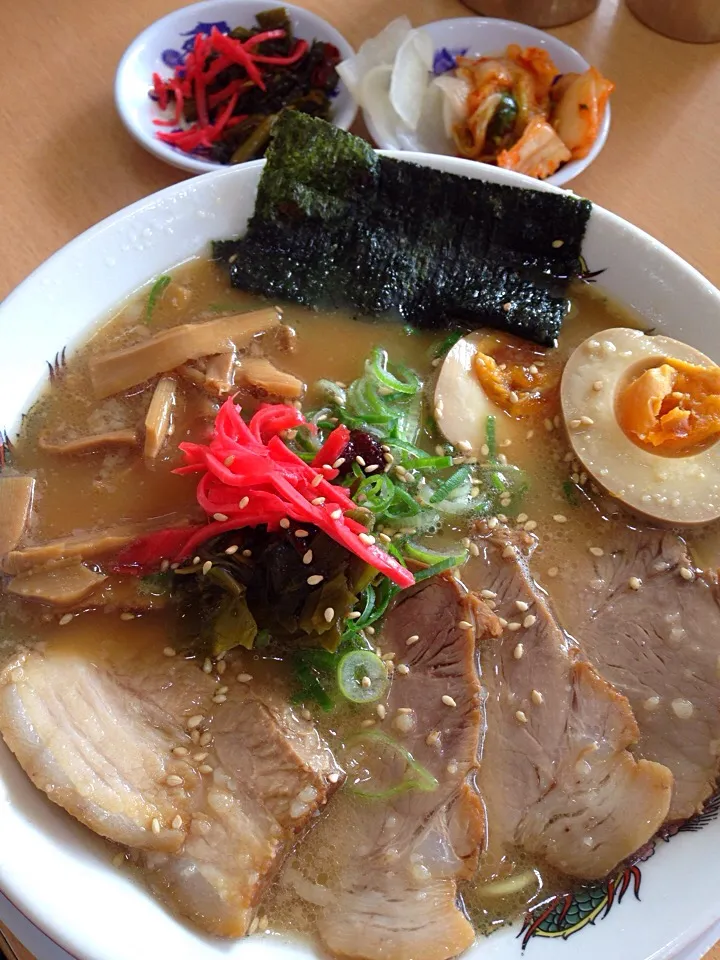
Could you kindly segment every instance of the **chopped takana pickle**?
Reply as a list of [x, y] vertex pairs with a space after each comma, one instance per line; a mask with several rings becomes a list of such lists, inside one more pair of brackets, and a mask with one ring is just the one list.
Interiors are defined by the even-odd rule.
[[153, 119], [155, 126], [175, 129], [157, 131], [156, 138], [184, 152], [221, 163], [238, 163], [264, 156], [273, 128], [283, 109], [290, 108], [324, 118], [329, 118], [331, 99], [339, 83], [336, 67], [340, 60], [339, 50], [330, 43], [295, 38], [286, 10], [279, 8], [257, 14], [255, 27], [230, 30], [223, 24], [205, 24], [195, 35], [189, 50], [176, 64], [173, 76], [167, 79], [154, 72], [149, 94], [161, 111], [172, 110], [172, 117]]

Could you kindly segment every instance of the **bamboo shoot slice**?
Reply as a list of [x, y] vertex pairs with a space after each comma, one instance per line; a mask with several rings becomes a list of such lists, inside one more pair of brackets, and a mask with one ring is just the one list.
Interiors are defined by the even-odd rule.
[[136, 447], [138, 443], [137, 431], [130, 429], [120, 429], [73, 439], [66, 441], [55, 442], [49, 441], [43, 436], [39, 437], [38, 446], [45, 452], [62, 455], [73, 455], [94, 452], [107, 448]]
[[164, 374], [189, 361], [246, 347], [254, 337], [279, 326], [281, 315], [277, 308], [269, 308], [247, 313], [233, 315], [206, 322], [181, 325], [162, 332], [135, 345], [92, 358], [90, 362], [90, 373], [95, 396], [100, 399], [122, 392], [159, 374]]
[[69, 606], [77, 603], [89, 595], [107, 579], [104, 574], [94, 572], [78, 561], [68, 564], [59, 564], [34, 571], [26, 572], [14, 577], [7, 588], [9, 592], [24, 598], [35, 600], [63, 607]]
[[32, 505], [35, 482], [34, 478], [15, 476], [0, 477], [0, 558], [15, 549], [21, 538], [25, 529]]
[[245, 357], [241, 362], [239, 372], [240, 382], [245, 386], [262, 391], [268, 396], [279, 397], [286, 399], [296, 399], [302, 396], [304, 389], [303, 382], [291, 374], [279, 369], [270, 361], [262, 357]]
[[172, 417], [172, 411], [175, 404], [177, 381], [174, 377], [162, 377], [157, 384], [145, 420], [145, 433], [144, 456], [152, 459], [158, 456], [164, 444], [170, 429]]

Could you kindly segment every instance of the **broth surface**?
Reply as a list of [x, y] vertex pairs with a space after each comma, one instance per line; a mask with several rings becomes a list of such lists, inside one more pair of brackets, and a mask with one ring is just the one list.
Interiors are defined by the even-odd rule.
[[[39, 437], [64, 438], [140, 424], [144, 417], [153, 384], [141, 386], [124, 397], [96, 402], [89, 388], [86, 363], [91, 355], [147, 337], [149, 333], [181, 323], [248, 310], [264, 304], [229, 288], [225, 275], [211, 262], [200, 258], [173, 271], [173, 282], [157, 304], [150, 328], [143, 318], [147, 289], [119, 309], [68, 362], [65, 370], [27, 415], [13, 453], [13, 471], [36, 478], [36, 503], [26, 542], [40, 542], [82, 530], [113, 526], [122, 522], [186, 516], [194, 507], [195, 477], [170, 474], [181, 462], [177, 442], [205, 439], [216, 406], [201, 392], [186, 388], [176, 414], [174, 435], [157, 461], [145, 461], [138, 450], [67, 457], [42, 452]], [[530, 484], [516, 523], [535, 522], [539, 544], [531, 563], [539, 585], [552, 594], [557, 579], [572, 578], [572, 555], [591, 546], [604, 547], [616, 519], [609, 519], [581, 496], [568, 497], [567, 482], [574, 474], [581, 487], [588, 483], [572, 456], [558, 418], [513, 420], [505, 414], [497, 421], [498, 440], [509, 461], [524, 469]], [[317, 401], [311, 385], [321, 377], [348, 383], [362, 373], [364, 361], [373, 346], [384, 346], [392, 361], [403, 361], [428, 382], [433, 375], [432, 349], [445, 335], [411, 331], [396, 322], [363, 322], [289, 306], [283, 313], [297, 333], [293, 353], [276, 353], [277, 363], [309, 384], [308, 403]], [[317, 908], [299, 894], [309, 883], [322, 885], [340, 872], [346, 856], [362, 856], [362, 848], [341, 839], [352, 835], [358, 800], [342, 790], [306, 837], [289, 858], [260, 909], [270, 932], [310, 934]], [[172, 609], [158, 610], [129, 623], [108, 612], [90, 611], [75, 619], [72, 628], [58, 627], [58, 617], [48, 609], [6, 595], [0, 607], [0, 642], [7, 653], [17, 645], [61, 642], [100, 656], [103, 647], [172, 642], [176, 626]], [[479, 877], [460, 886], [466, 910], [480, 933], [487, 933], [558, 892], [572, 889], [572, 882], [520, 853], [515, 861], [505, 863], [502, 877]], [[573, 288], [573, 309], [565, 324], [558, 349], [563, 359], [585, 338], [611, 325], [637, 325], [637, 321], [588, 286]], [[251, 671], [258, 688], [288, 689], [287, 665], [270, 650], [239, 652], [236, 665]], [[313, 718], [340, 758], [345, 738], [373, 708], [347, 706], [327, 715], [315, 710]], [[716, 529], [696, 538], [699, 556], [717, 555]], [[239, 402], [250, 409], [258, 402], [240, 392]], [[567, 522], [552, 520], [560, 514]]]

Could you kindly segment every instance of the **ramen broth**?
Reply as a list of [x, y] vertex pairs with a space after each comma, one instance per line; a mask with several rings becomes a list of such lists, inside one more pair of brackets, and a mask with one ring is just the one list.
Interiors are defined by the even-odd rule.
[[[25, 418], [13, 454], [12, 469], [36, 479], [35, 507], [25, 542], [32, 543], [128, 521], [163, 520], [195, 513], [195, 477], [170, 475], [182, 460], [176, 444], [186, 439], [205, 440], [217, 404], [206, 395], [185, 386], [175, 414], [173, 435], [159, 458], [147, 461], [137, 449], [68, 457], [42, 452], [39, 437], [67, 439], [105, 430], [136, 426], [143, 421], [152, 385], [138, 387], [123, 397], [97, 401], [90, 390], [86, 364], [91, 355], [127, 344], [174, 325], [256, 308], [264, 304], [229, 288], [226, 277], [210, 260], [198, 259], [173, 270], [173, 280], [156, 306], [149, 326], [144, 317], [147, 289], [126, 303], [73, 355]], [[515, 523], [532, 528], [540, 541], [531, 563], [538, 582], [550, 595], [565, 569], [572, 578], [572, 552], [605, 545], [609, 523], [581, 494], [568, 497], [568, 481], [586, 488], [590, 483], [572, 457], [559, 419], [505, 417], [497, 426], [503, 453], [528, 474], [529, 488]], [[433, 377], [432, 347], [443, 339], [443, 333], [418, 332], [390, 322], [364, 322], [287, 306], [283, 316], [297, 333], [290, 353], [272, 347], [267, 355], [308, 384], [307, 403], [316, 403], [312, 385], [321, 377], [347, 383], [362, 373], [364, 359], [375, 345], [383, 345], [392, 360], [404, 362], [428, 382]], [[343, 869], [344, 857], [363, 857], [362, 842], [342, 842], [353, 833], [357, 799], [342, 789], [292, 854], [260, 908], [260, 931], [311, 933], [319, 889]], [[61, 627], [51, 608], [6, 595], [0, 608], [0, 642], [6, 647], [41, 643], [73, 645], [92, 654], [150, 643], [171, 644], [176, 630], [172, 608], [160, 608], [128, 621], [107, 610], [92, 610], [75, 617], [71, 630]], [[572, 884], [556, 872], [520, 853], [515, 861], [507, 859], [499, 875], [480, 875], [460, 887], [467, 912], [480, 932], [486, 933]], [[563, 360], [583, 339], [609, 326], [638, 324], [593, 288], [577, 285], [572, 289], [572, 307], [557, 348]], [[237, 667], [249, 670], [260, 693], [265, 686], [290, 692], [289, 672], [282, 658], [269, 649], [238, 652]], [[340, 757], [343, 742], [374, 709], [369, 705], [340, 707], [330, 714], [313, 711], [313, 719]], [[250, 411], [258, 402], [241, 391], [237, 401]], [[568, 522], [552, 522], [560, 514]]]

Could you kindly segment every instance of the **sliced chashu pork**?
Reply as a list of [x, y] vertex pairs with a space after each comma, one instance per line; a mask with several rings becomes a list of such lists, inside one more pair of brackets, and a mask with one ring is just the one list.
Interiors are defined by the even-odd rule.
[[672, 776], [665, 766], [643, 760], [637, 762], [627, 749], [637, 740], [638, 730], [627, 700], [599, 676], [588, 663], [578, 661], [529, 575], [525, 559], [535, 543], [533, 537], [501, 530], [477, 540], [481, 556], [471, 559], [462, 576], [469, 587], [490, 601], [499, 620], [496, 631], [488, 631], [480, 646], [481, 671], [487, 695], [485, 703], [487, 728], [478, 783], [487, 808], [488, 826], [487, 874], [501, 872], [503, 859], [518, 848], [540, 857], [567, 874], [589, 879], [602, 877], [645, 843], [664, 821], [670, 800]]
[[720, 593], [716, 579], [697, 572], [680, 537], [660, 530], [636, 531], [617, 526], [613, 544], [600, 558], [589, 553], [557, 580], [560, 620], [579, 639], [583, 652], [609, 682], [629, 699], [640, 727], [637, 755], [666, 764], [676, 778], [668, 819], [685, 819], [697, 813], [715, 788], [720, 754]]
[[[473, 874], [484, 832], [483, 808], [469, 777], [476, 767], [482, 716], [474, 652], [476, 603], [452, 580], [439, 577], [401, 599], [384, 624], [380, 642], [385, 653], [395, 653], [395, 663], [409, 666], [409, 673], [395, 672], [381, 730], [401, 743], [439, 782], [434, 791], [411, 790], [385, 800], [359, 801], [351, 834], [352, 853], [342, 872], [330, 906], [319, 918], [319, 934], [331, 953], [341, 956], [378, 960], [447, 960], [471, 945], [475, 933], [456, 901], [456, 881]], [[408, 645], [408, 637], [420, 638]], [[449, 696], [455, 705], [442, 701]]]
[[312, 726], [295, 717], [285, 705], [255, 698], [251, 685], [229, 681], [228, 693], [217, 695], [218, 681], [205, 674], [196, 662], [168, 656], [149, 633], [143, 646], [137, 645], [137, 622], [124, 650], [118, 644], [79, 642], [69, 637], [15, 659], [0, 675], [0, 731], [32, 781], [53, 800], [100, 835], [126, 846], [160, 899], [207, 931], [220, 936], [241, 936], [247, 931], [262, 892], [278, 867], [288, 844], [342, 780], [342, 772]]

